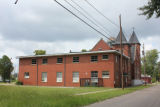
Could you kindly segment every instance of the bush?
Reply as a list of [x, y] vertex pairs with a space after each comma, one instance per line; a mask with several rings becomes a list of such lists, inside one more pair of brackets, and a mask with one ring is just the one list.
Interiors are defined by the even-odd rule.
[[23, 82], [19, 81], [16, 81], [16, 85], [23, 85]]
[[156, 78], [152, 78], [152, 83], [155, 83], [156, 82]]

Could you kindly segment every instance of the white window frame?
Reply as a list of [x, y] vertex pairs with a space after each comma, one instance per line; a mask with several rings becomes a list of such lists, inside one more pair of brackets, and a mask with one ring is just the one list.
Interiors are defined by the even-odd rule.
[[[42, 82], [47, 82], [47, 76], [47, 72], [42, 72], [42, 78], [41, 76]], [[45, 75], [46, 77], [44, 77]]]
[[[29, 72], [25, 72], [24, 74], [24, 78], [28, 79], [30, 76], [29, 77]], [[28, 75], [25, 74], [28, 73]]]
[[[102, 78], [110, 78], [110, 72], [108, 71], [102, 71]], [[109, 73], [107, 75], [103, 73]]]
[[75, 83], [79, 83], [79, 72], [72, 72], [72, 82]]
[[56, 75], [56, 82], [62, 82], [63, 80], [62, 76], [62, 72], [57, 72]]

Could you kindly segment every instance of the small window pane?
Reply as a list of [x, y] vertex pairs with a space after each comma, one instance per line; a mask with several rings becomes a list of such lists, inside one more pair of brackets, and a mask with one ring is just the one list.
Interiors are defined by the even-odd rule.
[[95, 62], [98, 61], [98, 56], [91, 56], [91, 62]]
[[73, 82], [79, 82], [79, 72], [73, 72], [72, 76], [73, 78]]
[[57, 80], [55, 81], [59, 82], [62, 82], [62, 72], [57, 72]]
[[57, 63], [63, 63], [63, 58], [57, 58]]
[[102, 78], [109, 78], [110, 76], [109, 71], [103, 71], [102, 74]]
[[73, 57], [73, 62], [79, 62], [79, 57]]
[[45, 64], [49, 63], [48, 62], [48, 59], [43, 59], [42, 63]]
[[42, 72], [42, 82], [47, 82], [47, 72]]
[[32, 59], [32, 64], [36, 64], [37, 62], [37, 60], [36, 59]]
[[92, 71], [91, 74], [91, 78], [98, 78], [98, 71]]
[[25, 72], [24, 74], [24, 78], [29, 78], [29, 72]]
[[103, 54], [102, 59], [108, 59], [110, 57], [108, 55], [104, 55]]

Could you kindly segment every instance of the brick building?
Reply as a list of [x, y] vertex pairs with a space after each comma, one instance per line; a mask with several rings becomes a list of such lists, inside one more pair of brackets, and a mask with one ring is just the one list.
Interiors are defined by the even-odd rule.
[[[52, 86], [92, 86], [117, 87], [121, 87], [121, 75], [122, 75], [120, 71], [120, 34], [118, 34], [117, 38], [113, 41], [115, 42], [109, 41], [107, 42], [101, 38], [98, 42], [91, 50], [92, 51], [84, 52], [74, 52], [58, 54], [43, 55], [23, 56], [19, 56], [19, 77], [18, 75], [19, 81], [22, 81], [24, 85]], [[123, 64], [124, 85], [126, 86], [130, 86], [133, 79], [140, 79], [141, 72], [140, 69], [140, 44], [134, 31], [133, 32], [129, 41], [127, 41], [123, 33], [123, 36], [122, 34], [123, 46], [124, 49], [123, 54], [123, 61], [122, 66]]]

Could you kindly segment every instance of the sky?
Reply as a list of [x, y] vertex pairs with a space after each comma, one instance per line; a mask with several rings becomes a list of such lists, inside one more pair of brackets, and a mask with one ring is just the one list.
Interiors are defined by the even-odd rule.
[[[0, 0], [0, 57], [6, 55], [10, 57], [14, 63], [15, 71], [18, 72], [18, 59], [15, 57], [18, 56], [33, 55], [33, 50], [39, 49], [46, 50], [47, 54], [62, 53], [71, 51], [80, 51], [81, 49], [85, 49], [89, 50], [98, 42], [100, 38], [105, 38], [89, 27], [68, 12], [57, 4], [54, 0], [19, 0], [17, 5], [14, 4], [15, 0]], [[94, 27], [104, 33], [108, 37], [112, 36], [115, 37], [118, 35], [119, 29], [116, 25], [119, 25], [119, 16], [121, 13], [122, 19], [122, 25], [124, 33], [127, 39], [129, 39], [134, 27], [135, 28], [135, 32], [141, 44], [145, 43], [145, 50], [156, 49], [160, 50], [160, 42], [159, 44], [160, 36], [160, 18], [158, 19], [154, 16], [150, 19], [146, 21], [146, 16], [138, 15], [142, 12], [137, 9], [147, 3], [148, 0], [87, 0], [91, 3], [99, 10], [108, 18], [114, 22], [114, 24], [107, 20], [99, 14], [83, 0], [73, 0], [77, 3], [83, 8], [95, 19], [105, 28], [105, 32], [90, 22], [84, 17], [81, 15], [63, 0], [57, 0], [65, 6], [82, 18]], [[66, 0], [75, 6], [71, 0]]]

